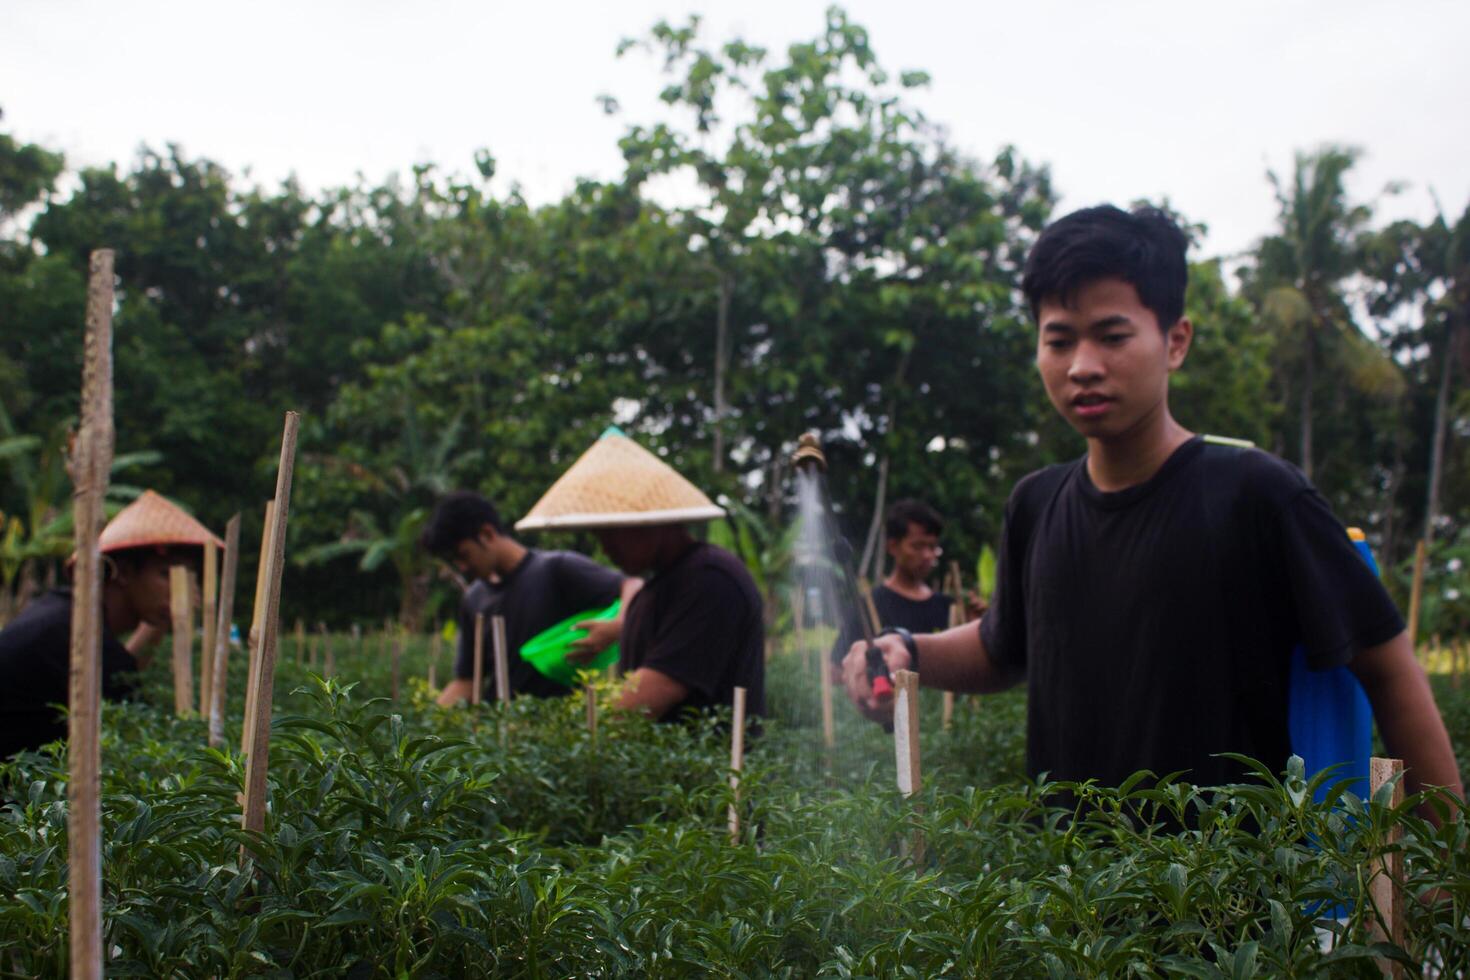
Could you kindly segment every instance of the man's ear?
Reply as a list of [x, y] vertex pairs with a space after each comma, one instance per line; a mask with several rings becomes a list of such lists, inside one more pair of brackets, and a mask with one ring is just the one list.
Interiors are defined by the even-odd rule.
[[500, 536], [492, 524], [485, 523], [480, 526], [477, 537], [484, 546], [489, 547], [493, 546], [499, 536]]
[[1176, 371], [1183, 365], [1192, 343], [1193, 333], [1193, 325], [1187, 317], [1181, 317], [1166, 333], [1166, 342], [1169, 371]]

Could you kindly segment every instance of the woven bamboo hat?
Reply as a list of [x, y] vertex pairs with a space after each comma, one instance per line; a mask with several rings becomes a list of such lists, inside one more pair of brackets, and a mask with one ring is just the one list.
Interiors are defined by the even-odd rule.
[[147, 490], [115, 516], [106, 526], [99, 537], [99, 550], [104, 553], [149, 546], [189, 546], [204, 547], [206, 541], [213, 540], [218, 547], [223, 547], [223, 542], [185, 511], [152, 490]]
[[518, 531], [555, 528], [597, 528], [665, 525], [710, 520], [724, 516], [724, 511], [674, 469], [614, 427], [610, 428], [560, 477], [524, 518], [514, 525]]

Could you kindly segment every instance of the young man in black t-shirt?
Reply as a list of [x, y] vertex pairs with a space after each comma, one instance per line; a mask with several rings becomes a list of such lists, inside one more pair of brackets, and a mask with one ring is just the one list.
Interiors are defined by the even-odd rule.
[[[1389, 753], [1405, 760], [1409, 791], [1439, 785], [1461, 795], [1461, 780], [1442, 720], [1396, 609], [1319, 494], [1296, 468], [1258, 450], [1211, 444], [1183, 428], [1168, 411], [1168, 376], [1183, 364], [1194, 332], [1184, 310], [1186, 239], [1169, 218], [1157, 211], [1100, 207], [1069, 214], [1044, 230], [1028, 258], [1022, 286], [1038, 325], [1037, 366], [1054, 408], [1088, 441], [1086, 457], [1033, 473], [1018, 483], [1008, 503], [993, 604], [980, 622], [907, 642], [893, 635], [878, 640], [890, 668], [916, 668], [925, 686], [984, 693], [1026, 682], [1028, 690], [1028, 771], [1065, 780], [1096, 779], [1113, 785], [1140, 768], [1161, 774], [1182, 769], [1197, 784], [1219, 783], [1242, 774], [1218, 753], [1240, 752], [1282, 769], [1291, 750], [1288, 728], [1289, 671], [1293, 649], [1300, 643], [1313, 670], [1348, 665], [1367, 695]], [[842, 664], [849, 695], [864, 713], [878, 719], [892, 710], [873, 699], [857, 644]]]
[[[569, 694], [571, 689], [541, 674], [518, 654], [528, 640], [569, 617], [603, 608], [621, 598], [625, 608], [640, 584], [575, 552], [527, 549], [507, 533], [493, 504], [476, 493], [455, 491], [440, 500], [421, 538], [426, 549], [454, 564], [473, 581], [461, 601], [458, 618], [459, 641], [454, 678], [441, 693], [437, 702], [446, 707], [472, 697], [475, 618], [482, 613], [486, 618], [484, 678], [486, 700], [497, 696], [491, 657], [489, 618], [500, 614], [505, 620], [510, 688], [515, 693], [549, 697]], [[580, 624], [589, 634], [574, 644], [575, 656], [586, 661], [618, 641], [622, 623], [621, 618]]]
[[[884, 521], [885, 549], [892, 563], [892, 572], [871, 593], [880, 629], [902, 628], [915, 635], [940, 632], [951, 626], [950, 611], [955, 599], [927, 584], [942, 554], [939, 541], [944, 522], [933, 508], [918, 500], [906, 499], [897, 502], [889, 508]], [[833, 659], [839, 662], [862, 633], [860, 624], [854, 620], [847, 624], [832, 651]]]

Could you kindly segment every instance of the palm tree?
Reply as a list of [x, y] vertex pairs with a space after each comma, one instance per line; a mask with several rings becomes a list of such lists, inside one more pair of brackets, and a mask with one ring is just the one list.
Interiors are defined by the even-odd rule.
[[1349, 203], [1343, 179], [1361, 153], [1355, 148], [1328, 145], [1311, 154], [1297, 154], [1290, 181], [1268, 172], [1279, 205], [1278, 232], [1262, 241], [1258, 250], [1255, 281], [1262, 317], [1283, 337], [1283, 349], [1293, 352], [1299, 362], [1299, 450], [1302, 469], [1310, 479], [1313, 468], [1313, 401], [1319, 365], [1329, 351], [1339, 356], [1355, 385], [1366, 391], [1393, 392], [1403, 388], [1395, 366], [1357, 329], [1341, 290], [1341, 282], [1356, 271], [1355, 241], [1372, 215], [1370, 206]]

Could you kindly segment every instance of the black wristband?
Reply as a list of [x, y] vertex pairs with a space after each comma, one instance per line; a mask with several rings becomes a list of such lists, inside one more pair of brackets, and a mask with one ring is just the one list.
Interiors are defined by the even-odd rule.
[[917, 644], [912, 634], [908, 629], [901, 627], [889, 627], [882, 631], [878, 636], [896, 635], [900, 638], [910, 656], [911, 660], [909, 669], [917, 673], [919, 669], [919, 654]]

